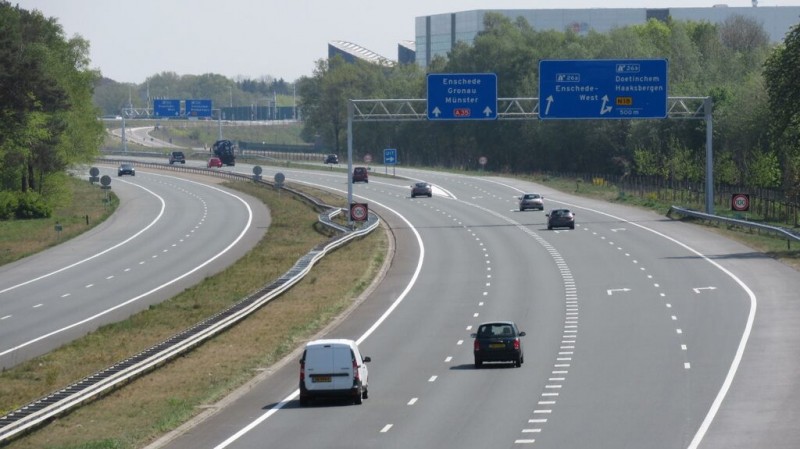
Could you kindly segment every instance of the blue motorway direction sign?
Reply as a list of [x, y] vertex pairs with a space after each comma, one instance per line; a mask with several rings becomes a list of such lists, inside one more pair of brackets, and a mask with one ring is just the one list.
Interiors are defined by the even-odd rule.
[[464, 73], [454, 74], [450, 73], [436, 74], [427, 74], [427, 120], [493, 120], [497, 118], [497, 78], [495, 73]]
[[539, 66], [540, 75], [539, 92], [539, 119], [634, 119], [667, 118], [667, 71], [668, 65], [666, 59], [642, 59], [640, 60], [541, 60]]
[[185, 115], [188, 117], [212, 117], [212, 100], [196, 100], [186, 99], [185, 102]]
[[395, 149], [384, 149], [384, 165], [396, 165], [397, 163], [397, 150]]
[[180, 116], [181, 109], [180, 104], [180, 100], [174, 99], [154, 99], [153, 102], [154, 116], [159, 117], [176, 117]]

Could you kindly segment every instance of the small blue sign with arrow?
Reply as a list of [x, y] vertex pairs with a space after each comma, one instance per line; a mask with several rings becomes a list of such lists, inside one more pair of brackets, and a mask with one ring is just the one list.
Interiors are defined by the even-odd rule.
[[384, 165], [396, 165], [397, 161], [397, 150], [395, 149], [384, 149]]

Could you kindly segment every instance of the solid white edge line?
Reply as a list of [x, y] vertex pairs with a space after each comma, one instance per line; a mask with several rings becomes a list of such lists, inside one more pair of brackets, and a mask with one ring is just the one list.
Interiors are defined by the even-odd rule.
[[[146, 292], [75, 323], [45, 334], [4, 351], [0, 352], [0, 356], [2, 356], [37, 342], [92, 321], [97, 318], [103, 316], [137, 301], [153, 293], [179, 281], [201, 269], [226, 253], [242, 239], [252, 224], [253, 218], [253, 212], [248, 203], [240, 197], [217, 187], [188, 180], [183, 180], [191, 183], [196, 184], [215, 190], [239, 200], [246, 208], [248, 215], [247, 222], [240, 233], [229, 245], [213, 256], [189, 271], [169, 281]], [[116, 247], [116, 246], [89, 258], [96, 257]], [[155, 221], [151, 225], [139, 232], [134, 237], [150, 227]], [[77, 263], [58, 271], [60, 271], [78, 264]], [[163, 213], [163, 200], [162, 198], [162, 215]]]
[[2, 294], [15, 289], [35, 282], [40, 280], [62, 272], [96, 258], [124, 245], [137, 237], [152, 227], [160, 220], [164, 213], [166, 207], [164, 199], [154, 192], [142, 186], [125, 181], [120, 181], [137, 187], [142, 189], [156, 197], [161, 203], [161, 208], [157, 216], [146, 226], [128, 238], [119, 243], [89, 257], [54, 271], [15, 285], [0, 290], [0, 294]]
[[[363, 335], [358, 338], [355, 342], [359, 345], [365, 340], [384, 322], [406, 297], [415, 283], [422, 270], [425, 251], [421, 237], [415, 227], [402, 215], [393, 209], [388, 207], [383, 204], [373, 200], [372, 203], [379, 205], [393, 213], [398, 217], [405, 222], [408, 227], [414, 234], [417, 240], [420, 250], [420, 254], [415, 272], [404, 290], [390, 306]], [[249, 424], [213, 448], [216, 449], [221, 449], [225, 448], [237, 440], [285, 406], [289, 402], [299, 396], [299, 388], [283, 400], [272, 408], [257, 418]], [[309, 185], [327, 190], [334, 190], [342, 193], [346, 193], [341, 190], [313, 183], [298, 181], [293, 181], [303, 184]], [[362, 196], [354, 195], [356, 197], [367, 199]]]
[[[710, 259], [690, 246], [660, 232], [637, 223], [632, 222], [607, 213], [565, 202], [556, 201], [556, 202], [580, 209], [589, 211], [631, 224], [673, 242], [700, 257], [727, 275], [745, 291], [750, 300], [750, 309], [747, 321], [736, 352], [724, 381], [709, 410], [687, 449], [697, 449], [706, 434], [729, 390], [739, 366], [752, 330], [757, 308], [757, 298], [750, 288], [738, 277], [715, 261]], [[520, 189], [496, 181], [483, 179], [486, 181], [495, 183], [522, 192]]]

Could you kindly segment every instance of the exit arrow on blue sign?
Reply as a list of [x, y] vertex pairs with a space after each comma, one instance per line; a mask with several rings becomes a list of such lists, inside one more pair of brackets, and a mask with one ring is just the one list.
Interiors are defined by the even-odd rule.
[[631, 59], [627, 60], [541, 60], [539, 66], [540, 77], [539, 90], [540, 103], [539, 115], [540, 119], [634, 119], [665, 118], [667, 114], [667, 99], [668, 65], [666, 59]]

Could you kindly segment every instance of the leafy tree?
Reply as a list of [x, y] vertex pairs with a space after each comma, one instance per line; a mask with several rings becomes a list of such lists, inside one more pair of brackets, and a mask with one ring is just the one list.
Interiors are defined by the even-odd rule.
[[800, 197], [800, 69], [800, 24], [793, 26], [787, 35], [783, 45], [773, 50], [764, 64], [764, 78], [769, 100], [769, 109], [772, 120], [771, 132], [772, 144], [777, 152], [781, 165], [785, 169], [783, 185], [786, 190], [796, 197]]
[[[0, 36], [0, 105], [0, 156], [3, 160], [0, 177], [4, 189], [15, 190], [23, 193], [31, 191], [41, 194], [47, 181], [59, 182], [56, 174], [62, 172], [70, 164], [90, 160], [97, 152], [103, 129], [96, 119], [97, 111], [91, 101], [92, 87], [99, 74], [88, 69], [88, 43], [79, 37], [66, 40], [60, 27], [54, 19], [46, 19], [39, 11], [29, 12], [2, 0], [0, 4], [0, 24], [3, 31]], [[38, 200], [27, 204], [36, 205]]]
[[300, 107], [305, 118], [304, 135], [307, 139], [318, 135], [339, 154], [346, 147], [347, 105], [350, 99], [364, 98], [372, 93], [379, 93], [381, 87], [382, 69], [364, 62], [358, 61], [354, 64], [348, 64], [338, 55], [328, 60], [318, 60], [313, 77], [301, 79], [299, 86], [301, 100]]

